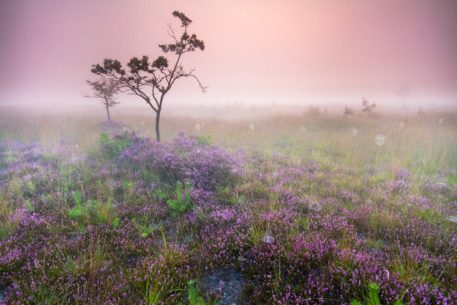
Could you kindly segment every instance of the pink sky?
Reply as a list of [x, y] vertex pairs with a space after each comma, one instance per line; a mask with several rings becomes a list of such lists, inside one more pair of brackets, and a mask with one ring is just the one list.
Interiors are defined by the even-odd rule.
[[[166, 32], [168, 23], [178, 26], [170, 12], [177, 9], [184, 12], [194, 21], [191, 28], [207, 45], [205, 52], [196, 52], [183, 60], [188, 67], [195, 67], [200, 79], [210, 88], [203, 96], [195, 84], [185, 80], [178, 84], [166, 103], [224, 104], [228, 101], [260, 104], [287, 103], [317, 104], [327, 102], [340, 102], [346, 104], [359, 104], [361, 97], [365, 96], [381, 104], [399, 104], [400, 98], [393, 93], [401, 86], [409, 86], [411, 93], [407, 103], [428, 105], [443, 103], [457, 106], [457, 1], [453, 0], [236, 0], [127, 1], [114, 0], [8, 0], [0, 2], [0, 102], [68, 103], [87, 103], [81, 94], [88, 91], [84, 81], [91, 77], [90, 66], [108, 57], [121, 59], [124, 63], [132, 56], [148, 55], [153, 58], [161, 54], [157, 44], [169, 41]], [[141, 105], [141, 101], [127, 97], [126, 102]]]

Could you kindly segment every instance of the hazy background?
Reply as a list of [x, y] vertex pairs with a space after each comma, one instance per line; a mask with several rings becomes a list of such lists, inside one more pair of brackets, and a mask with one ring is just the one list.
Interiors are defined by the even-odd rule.
[[[251, 0], [151, 1], [89, 0], [1, 0], [0, 7], [0, 103], [19, 105], [29, 103], [40, 107], [72, 107], [98, 105], [95, 101], [83, 98], [83, 93], [90, 92], [84, 81], [92, 77], [90, 67], [108, 57], [120, 59], [124, 63], [132, 56], [149, 55], [152, 59], [161, 53], [157, 44], [169, 41], [166, 31], [168, 22], [178, 28], [176, 21], [171, 15], [172, 10], [181, 10], [194, 21], [190, 30], [204, 40], [207, 48], [184, 58], [186, 67], [194, 67], [202, 82], [210, 88], [204, 96], [193, 82], [185, 80], [177, 84], [165, 102], [165, 109], [184, 105], [225, 106], [240, 102], [249, 106], [288, 105], [359, 105], [362, 95], [378, 103], [379, 107], [416, 109], [420, 106], [427, 108], [446, 106], [457, 107], [457, 4], [456, 0], [381, 0], [377, 1], [355, 0]], [[140, 99], [125, 96], [123, 108], [128, 105], [146, 107]], [[398, 96], [396, 92], [406, 86], [410, 92], [408, 99]]]

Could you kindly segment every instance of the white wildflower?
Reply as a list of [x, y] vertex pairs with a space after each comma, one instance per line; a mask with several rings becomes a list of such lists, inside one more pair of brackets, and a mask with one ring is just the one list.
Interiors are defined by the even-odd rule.
[[448, 220], [452, 222], [457, 223], [457, 215], [452, 215], [454, 216], [450, 216], [449, 215]]
[[318, 202], [313, 202], [309, 204], [309, 209], [315, 212], [318, 212], [322, 210], [322, 207], [320, 203]]
[[350, 127], [350, 132], [352, 136], [356, 136], [358, 133], [358, 129], [354, 127], [352, 127], [351, 129]]
[[377, 135], [375, 139], [375, 142], [377, 146], [381, 146], [385, 144], [386, 138], [384, 135]]
[[264, 243], [271, 244], [275, 241], [274, 237], [273, 237], [270, 235], [266, 234], [263, 238], [264, 239], [262, 239]]

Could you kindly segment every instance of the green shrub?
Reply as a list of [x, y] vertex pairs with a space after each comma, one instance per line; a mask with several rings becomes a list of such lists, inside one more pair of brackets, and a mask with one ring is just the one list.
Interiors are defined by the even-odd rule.
[[203, 145], [207, 145], [207, 146], [211, 145], [211, 137], [208, 133], [207, 135], [203, 135], [197, 136], [196, 141], [197, 139], [197, 143]]
[[119, 217], [115, 217], [112, 222], [113, 229], [114, 228], [118, 228], [120, 225], [120, 219]]
[[[189, 305], [204, 305], [209, 304], [218, 305], [218, 303], [207, 303], [201, 295], [197, 288], [196, 289], [195, 281], [193, 280], [189, 280], [187, 284], [187, 291], [188, 301]], [[180, 305], [184, 305], [181, 303], [177, 304]]]
[[185, 183], [185, 187], [183, 191], [183, 187], [182, 182], [178, 181], [176, 184], [175, 192], [176, 196], [176, 199], [171, 199], [167, 200], [167, 203], [172, 212], [176, 214], [181, 214], [185, 212], [192, 207], [192, 202], [190, 196], [190, 181], [187, 180]]
[[81, 191], [77, 190], [79, 191], [76, 191], [72, 192], [72, 197], [76, 206], [78, 206], [82, 204], [82, 198]]
[[[369, 284], [368, 295], [364, 304], [367, 305], [381, 305], [381, 302], [379, 296], [379, 285], [375, 283], [371, 283]], [[352, 300], [350, 304], [351, 305], [363, 305], [363, 303], [357, 300]], [[403, 301], [398, 300], [392, 305], [403, 305]]]
[[77, 191], [74, 194], [76, 205], [72, 208], [68, 210], [67, 214], [70, 219], [76, 220], [82, 224], [112, 224], [115, 228], [120, 225], [120, 220], [115, 218], [117, 218], [116, 212], [111, 199], [103, 203], [96, 200], [89, 200], [85, 203], [82, 203], [80, 198]]
[[194, 280], [190, 280], [189, 282], [188, 280], [188, 296], [189, 304], [192, 305], [206, 305], [206, 303], [203, 298], [200, 294], [195, 285], [195, 281]]
[[88, 212], [88, 206], [84, 205], [83, 204], [81, 191], [77, 190], [77, 191], [72, 192], [72, 198], [75, 205], [67, 212], [69, 218], [74, 219], [74, 220], [79, 219], [85, 216]]
[[160, 225], [151, 224], [147, 217], [140, 217], [138, 218], [134, 218], [131, 220], [133, 224], [139, 233], [140, 233], [141, 237], [146, 238], [153, 234], [155, 231], [159, 231], [163, 229]]
[[119, 155], [119, 153], [131, 143], [130, 139], [127, 135], [111, 137], [107, 134], [103, 132], [100, 136], [100, 143], [102, 152], [108, 159], [112, 159]]

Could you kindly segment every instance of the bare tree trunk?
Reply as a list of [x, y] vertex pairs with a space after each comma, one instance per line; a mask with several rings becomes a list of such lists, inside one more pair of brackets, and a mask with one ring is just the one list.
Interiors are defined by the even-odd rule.
[[161, 113], [160, 108], [156, 113], [155, 128], [156, 134], [156, 138], [157, 142], [160, 142], [160, 111]]
[[109, 107], [108, 106], [104, 106], [106, 107], [106, 111], [109, 124], [110, 122], [110, 125], [112, 121], [111, 120], [109, 109]]

